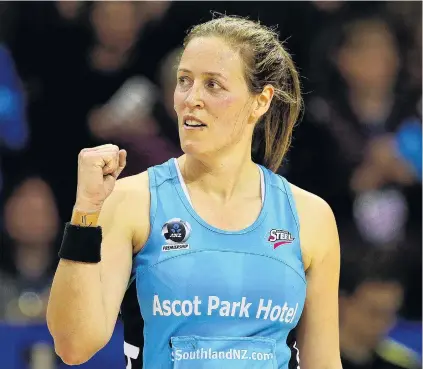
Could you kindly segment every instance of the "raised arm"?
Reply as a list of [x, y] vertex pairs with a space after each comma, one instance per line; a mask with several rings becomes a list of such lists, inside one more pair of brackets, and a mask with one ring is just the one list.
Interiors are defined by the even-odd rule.
[[[102, 226], [101, 262], [83, 262], [61, 258], [53, 282], [47, 312], [47, 323], [54, 340], [56, 352], [65, 363], [73, 365], [82, 363], [88, 360], [108, 342], [114, 330], [119, 310], [129, 279], [132, 262], [133, 248], [148, 237], [149, 221], [148, 211], [149, 205], [148, 181], [147, 173], [117, 181], [111, 193], [96, 212], [91, 212], [85, 218], [83, 212], [74, 211], [71, 223], [82, 227], [91, 227]], [[76, 208], [88, 207], [77, 200]], [[87, 247], [96, 247], [87, 243]]]

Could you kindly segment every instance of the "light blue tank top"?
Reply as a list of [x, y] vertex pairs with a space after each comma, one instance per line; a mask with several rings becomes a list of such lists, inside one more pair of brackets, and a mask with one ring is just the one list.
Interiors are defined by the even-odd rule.
[[261, 166], [263, 203], [261, 213], [253, 224], [244, 230], [235, 232], [217, 229], [200, 218], [192, 207], [175, 158], [163, 164], [149, 169], [151, 204], [150, 216], [151, 230], [149, 238], [142, 251], [134, 257], [131, 282], [122, 305], [125, 343], [124, 347], [128, 368], [143, 369], [259, 369], [279, 369], [298, 368], [298, 353], [291, 333], [300, 319], [306, 297], [306, 281], [300, 246], [298, 217], [289, 184], [284, 178]]

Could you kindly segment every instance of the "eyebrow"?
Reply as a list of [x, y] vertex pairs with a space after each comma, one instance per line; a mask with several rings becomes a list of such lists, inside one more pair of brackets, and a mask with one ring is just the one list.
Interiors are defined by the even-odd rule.
[[[220, 73], [216, 72], [203, 72], [202, 74], [204, 75], [216, 77], [219, 77], [225, 80], [227, 80], [227, 78]], [[178, 72], [192, 73], [193, 72], [187, 69], [181, 68], [177, 70], [179, 71]]]

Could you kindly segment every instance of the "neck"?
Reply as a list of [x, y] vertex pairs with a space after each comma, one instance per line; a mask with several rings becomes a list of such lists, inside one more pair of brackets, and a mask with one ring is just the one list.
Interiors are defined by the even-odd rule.
[[229, 201], [237, 191], [244, 192], [244, 190], [252, 190], [251, 181], [257, 179], [257, 184], [260, 184], [260, 174], [257, 165], [252, 161], [250, 152], [239, 155], [216, 156], [213, 158], [205, 159], [196, 158], [190, 155], [184, 155], [178, 159], [181, 172], [188, 187], [197, 188], [215, 198], [220, 202], [224, 203]]
[[340, 345], [342, 356], [352, 362], [357, 363], [365, 363], [370, 361], [372, 357], [373, 350], [364, 343], [362, 339], [355, 337], [351, 334], [349, 334], [348, 329], [344, 328], [340, 330]]

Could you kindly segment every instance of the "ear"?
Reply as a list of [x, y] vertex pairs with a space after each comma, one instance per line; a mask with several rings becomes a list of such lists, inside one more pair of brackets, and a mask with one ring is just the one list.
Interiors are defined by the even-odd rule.
[[256, 95], [254, 104], [255, 106], [252, 112], [252, 117], [256, 120], [260, 119], [268, 110], [272, 101], [275, 91], [274, 87], [271, 85], [266, 85], [263, 89], [263, 90], [260, 94]]

